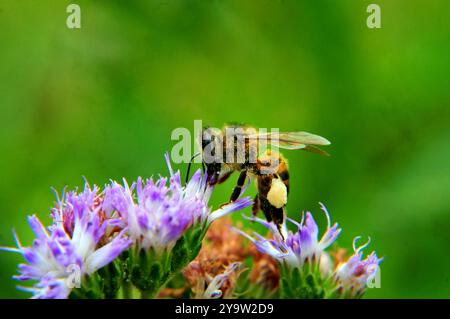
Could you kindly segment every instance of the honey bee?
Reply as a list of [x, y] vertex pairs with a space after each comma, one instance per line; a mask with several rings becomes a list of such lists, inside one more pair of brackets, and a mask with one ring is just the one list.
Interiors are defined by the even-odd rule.
[[317, 147], [331, 144], [328, 140], [320, 136], [305, 132], [260, 132], [250, 126], [236, 125], [228, 125], [221, 130], [205, 128], [201, 131], [200, 141], [202, 152], [202, 165], [208, 176], [208, 183], [211, 185], [224, 183], [235, 170], [240, 174], [229, 201], [233, 202], [238, 199], [245, 184], [247, 178], [255, 179], [258, 192], [255, 197], [252, 212], [255, 216], [260, 209], [264, 214], [267, 221], [275, 224], [283, 237], [281, 229], [286, 214], [285, 208], [289, 191], [289, 175], [287, 161], [279, 152], [265, 147], [269, 145], [290, 150], [303, 150], [325, 155], [329, 154]]

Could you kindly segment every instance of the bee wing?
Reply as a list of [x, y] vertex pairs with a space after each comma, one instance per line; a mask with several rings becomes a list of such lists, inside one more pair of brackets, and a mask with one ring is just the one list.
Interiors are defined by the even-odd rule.
[[265, 140], [269, 143], [282, 148], [291, 150], [300, 149], [324, 155], [329, 155], [328, 153], [312, 145], [318, 145], [322, 146], [331, 144], [327, 139], [318, 135], [313, 134], [306, 132], [274, 132], [258, 134], [254, 134], [248, 135], [248, 138], [251, 139]]
[[331, 155], [327, 152], [317, 147], [309, 145], [308, 145], [303, 149], [306, 151], [307, 151], [321, 155], [328, 156], [330, 156]]

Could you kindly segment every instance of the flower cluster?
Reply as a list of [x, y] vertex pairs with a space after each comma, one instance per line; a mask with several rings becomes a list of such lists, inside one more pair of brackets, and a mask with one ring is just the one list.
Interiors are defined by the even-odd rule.
[[[13, 277], [19, 280], [32, 280], [36, 282], [33, 287], [22, 287], [23, 290], [32, 292], [35, 298], [68, 298], [75, 286], [92, 285], [94, 274], [112, 262], [118, 263], [119, 285], [132, 281], [129, 274], [140, 267], [138, 282], [142, 283], [142, 278], [154, 275], [154, 266], [162, 267], [156, 286], [151, 288], [156, 291], [167, 282], [172, 272], [183, 266], [193, 259], [200, 248], [203, 237], [210, 224], [215, 220], [234, 211], [247, 207], [251, 204], [250, 198], [243, 198], [213, 211], [207, 206], [213, 188], [206, 182], [207, 178], [199, 169], [185, 186], [181, 185], [180, 172], [173, 172], [166, 153], [166, 159], [170, 173], [170, 178], [162, 177], [155, 181], [151, 178], [145, 181], [139, 178], [130, 187], [124, 178], [122, 186], [113, 180], [101, 193], [96, 185], [91, 189], [87, 183], [83, 192], [74, 191], [63, 194], [62, 199], [58, 198], [55, 207], [51, 209], [52, 225], [46, 228], [36, 216], [29, 216], [28, 221], [36, 237], [31, 247], [24, 247], [14, 232], [17, 247], [5, 247], [1, 249], [21, 253], [27, 262], [19, 265], [19, 275]], [[143, 259], [151, 259], [152, 264], [148, 273], [143, 273]], [[99, 279], [94, 288], [102, 290], [106, 284], [103, 279]], [[196, 234], [188, 245], [184, 237], [192, 233]], [[170, 263], [162, 264], [159, 259], [171, 260], [171, 254], [177, 254]], [[185, 261], [178, 261], [180, 252], [184, 252]], [[91, 293], [87, 296], [104, 297], [105, 295]], [[186, 256], [186, 252], [192, 252], [193, 256]], [[121, 263], [122, 254], [126, 260]], [[92, 291], [93, 287], [86, 287]], [[125, 293], [124, 297], [131, 297]], [[149, 280], [155, 282], [154, 278]]]
[[[337, 223], [331, 226], [330, 216], [325, 207], [321, 203], [321, 207], [325, 214], [328, 222], [326, 232], [319, 241], [318, 238], [318, 227], [310, 211], [306, 213], [306, 218], [302, 217], [302, 221], [298, 223], [291, 219], [287, 219], [297, 226], [298, 230], [294, 233], [290, 231], [288, 232], [285, 241], [275, 225], [259, 218], [243, 216], [247, 219], [259, 222], [266, 227], [272, 232], [274, 239], [266, 239], [255, 232], [256, 239], [239, 230], [236, 230], [252, 241], [260, 252], [267, 254], [280, 261], [287, 264], [291, 267], [295, 267], [299, 268], [303, 266], [306, 261], [320, 259], [324, 250], [333, 243], [341, 231]], [[283, 232], [286, 232], [286, 225], [283, 225]]]
[[[102, 205], [103, 209], [108, 215], [114, 212], [118, 212], [129, 230], [129, 235], [138, 246], [145, 250], [153, 249], [158, 252], [171, 249], [179, 238], [184, 234], [189, 227], [198, 225], [207, 227], [211, 222], [225, 215], [248, 206], [252, 203], [249, 198], [240, 199], [212, 212], [207, 205], [213, 189], [207, 182], [207, 177], [198, 170], [184, 187], [181, 183], [180, 172], [173, 173], [167, 154], [166, 159], [170, 172], [170, 179], [163, 177], [155, 181], [151, 178], [144, 181], [140, 178], [129, 187], [125, 179], [122, 186], [115, 181], [106, 187]], [[133, 195], [134, 190], [136, 194], [136, 201]]]
[[[243, 269], [241, 266], [243, 261], [248, 255], [249, 251], [243, 247], [242, 237], [231, 230], [231, 218], [222, 218], [211, 226], [206, 235], [204, 243], [197, 257], [184, 269], [182, 273], [188, 284], [191, 291], [191, 295], [195, 298], [215, 298], [219, 297], [228, 298], [232, 297], [237, 279]], [[216, 289], [210, 289], [215, 285]], [[213, 292], [212, 295], [206, 292]]]
[[362, 296], [367, 285], [370, 285], [379, 273], [379, 264], [383, 259], [378, 258], [375, 252], [373, 252], [364, 259], [362, 250], [370, 243], [370, 238], [367, 243], [359, 247], [356, 247], [356, 243], [361, 237], [356, 237], [353, 243], [354, 254], [348, 258], [348, 260], [337, 265], [334, 275], [335, 280], [339, 286], [339, 289], [342, 293], [346, 293], [351, 298]]
[[3, 248], [3, 250], [13, 251], [22, 254], [27, 263], [19, 265], [19, 274], [15, 278], [22, 281], [27, 280], [37, 281], [36, 285], [31, 288], [21, 287], [25, 290], [33, 292], [35, 298], [68, 298], [72, 288], [79, 285], [83, 277], [90, 275], [109, 263], [130, 246], [131, 242], [126, 236], [126, 227], [119, 232], [115, 231], [118, 220], [114, 219], [108, 219], [101, 211], [98, 201], [99, 196], [97, 187], [91, 189], [87, 184], [84, 191], [79, 194], [75, 192], [70, 192], [65, 195], [63, 200], [58, 201], [56, 207], [52, 209], [53, 225], [47, 229], [35, 215], [28, 217], [28, 221], [36, 237], [31, 247], [23, 247], [15, 233], [17, 248]]
[[[341, 249], [330, 249], [342, 231], [337, 223], [333, 224], [325, 206], [320, 204], [328, 224], [323, 234], [319, 237], [319, 227], [310, 212], [303, 214], [300, 223], [288, 218], [284, 219], [296, 227], [296, 231], [290, 231], [285, 223], [280, 226], [256, 217], [244, 217], [265, 226], [271, 235], [267, 238], [255, 232], [251, 235], [231, 225], [231, 219], [222, 217], [252, 205], [251, 199], [246, 196], [212, 211], [209, 202], [213, 189], [207, 178], [199, 169], [184, 186], [181, 182], [180, 171], [174, 172], [166, 155], [170, 176], [145, 179], [140, 178], [129, 184], [124, 178], [122, 184], [112, 181], [101, 190], [86, 183], [82, 191], [64, 192], [51, 209], [52, 223], [47, 227], [34, 215], [27, 218], [36, 237], [31, 246], [23, 246], [14, 231], [16, 247], [4, 247], [0, 249], [20, 253], [26, 261], [18, 266], [19, 274], [13, 277], [21, 281], [33, 281], [33, 286], [19, 288], [33, 294], [33, 298], [147, 298], [158, 297], [230, 298], [238, 296], [250, 298], [360, 298], [369, 285], [378, 284], [380, 258], [373, 252], [364, 258], [363, 251], [369, 242], [357, 248], [358, 237], [353, 241], [353, 256], [345, 257]], [[254, 245], [246, 246], [243, 238], [249, 239]], [[211, 223], [220, 218], [221, 222]]]
[[[229, 218], [222, 218], [211, 226], [206, 236], [205, 241], [197, 257], [183, 270], [183, 274], [189, 286], [192, 296], [197, 297], [201, 296], [206, 297], [204, 292], [208, 290], [206, 284], [215, 282], [212, 278], [226, 278], [215, 291], [214, 297], [231, 298], [237, 295], [236, 290], [245, 291], [246, 298], [255, 298], [270, 297], [272, 292], [277, 288], [279, 279], [279, 273], [276, 263], [270, 256], [261, 253], [251, 246], [244, 245], [243, 237], [234, 231], [232, 227], [232, 220]], [[213, 297], [207, 294], [207, 298]], [[226, 271], [231, 269], [236, 271]]]
[[[303, 215], [300, 223], [288, 218], [297, 228], [297, 232], [287, 231], [287, 225], [283, 224], [282, 231], [286, 234], [285, 241], [274, 224], [255, 217], [243, 217], [260, 223], [270, 230], [273, 238], [267, 239], [255, 232], [253, 237], [238, 229], [236, 231], [250, 240], [261, 253], [269, 255], [279, 262], [284, 271], [285, 285], [292, 286], [283, 289], [293, 294], [288, 294], [287, 297], [334, 297], [344, 296], [349, 297], [361, 297], [368, 283], [375, 278], [379, 269], [379, 264], [382, 260], [373, 252], [364, 260], [362, 251], [368, 244], [356, 248], [355, 244], [359, 237], [356, 238], [353, 245], [354, 253], [347, 261], [333, 264], [329, 254], [325, 251], [337, 238], [341, 232], [337, 223], [332, 225], [330, 216], [324, 205], [320, 203], [321, 208], [327, 218], [327, 225], [324, 235], [319, 239], [319, 231], [318, 226], [310, 212], [306, 212], [306, 217]], [[329, 295], [322, 289], [327, 284]], [[321, 287], [317, 289], [318, 282]]]

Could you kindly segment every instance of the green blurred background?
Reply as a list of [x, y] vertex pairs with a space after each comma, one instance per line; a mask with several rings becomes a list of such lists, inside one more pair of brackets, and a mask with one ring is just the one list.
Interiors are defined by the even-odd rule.
[[[73, 0], [81, 6], [82, 29], [72, 31], [65, 26], [67, 1], [2, 0], [0, 4], [0, 168], [0, 245], [13, 245], [11, 229], [15, 228], [24, 243], [29, 244], [33, 238], [25, 219], [26, 214], [36, 213], [45, 220], [54, 199], [51, 188], [83, 186], [82, 176], [100, 186], [112, 179], [167, 174], [162, 154], [176, 143], [169, 138], [175, 127], [193, 128], [193, 120], [200, 119], [206, 124], [220, 127], [224, 122], [241, 121], [260, 127], [278, 127], [284, 130], [305, 130], [323, 135], [332, 141], [330, 158], [295, 151], [285, 152], [290, 164], [292, 189], [288, 210], [295, 217], [303, 209], [311, 209], [323, 226], [324, 222], [317, 203], [323, 201], [344, 230], [339, 240], [340, 245], [350, 249], [352, 239], [358, 235], [371, 236], [374, 240], [370, 247], [385, 257], [381, 272], [381, 289], [369, 289], [366, 296], [374, 298], [434, 297], [447, 299], [450, 295], [450, 146], [450, 85], [450, 21], [448, 17], [448, 1], [349, 1], [301, 1], [287, 0], [231, 1], [221, 0], [99, 1]], [[9, 253], [0, 253], [0, 298], [29, 297], [15, 289], [16, 282], [10, 278], [22, 257]], [[382, 29], [368, 29], [366, 7], [373, 2], [380, 4], [382, 11]], [[216, 190], [213, 200], [215, 205], [227, 200], [237, 175]]]

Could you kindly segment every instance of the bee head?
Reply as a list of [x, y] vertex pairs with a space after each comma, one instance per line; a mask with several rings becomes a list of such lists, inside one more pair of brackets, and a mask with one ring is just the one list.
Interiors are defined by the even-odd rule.
[[203, 162], [206, 167], [206, 172], [208, 176], [208, 180], [210, 184], [216, 184], [217, 180], [222, 167], [221, 162], [215, 156], [221, 153], [216, 153], [216, 147], [221, 147], [221, 142], [222, 131], [218, 129], [209, 127], [204, 127], [201, 133], [200, 139], [202, 151]]
[[204, 127], [201, 133], [201, 146], [203, 151], [209, 144], [211, 144], [214, 140], [214, 134], [212, 134], [212, 131], [210, 127]]

